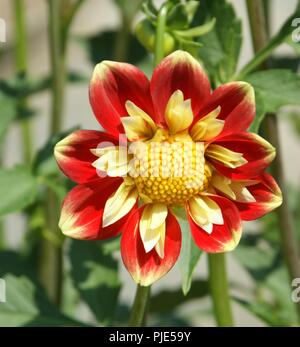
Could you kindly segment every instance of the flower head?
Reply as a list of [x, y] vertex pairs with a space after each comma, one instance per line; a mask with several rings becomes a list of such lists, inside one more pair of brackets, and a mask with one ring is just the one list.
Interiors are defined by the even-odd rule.
[[255, 113], [254, 89], [246, 82], [232, 82], [221, 86], [212, 92], [207, 76], [197, 61], [186, 52], [176, 51], [164, 59], [156, 68], [150, 81], [140, 70], [130, 64], [104, 61], [96, 66], [90, 85], [90, 101], [96, 117], [106, 132], [87, 130], [76, 131], [58, 143], [55, 148], [55, 155], [59, 166], [67, 176], [78, 184], [65, 198], [59, 224], [64, 234], [77, 239], [96, 240], [113, 237], [121, 233], [121, 253], [125, 265], [136, 282], [146, 287], [156, 281], [170, 270], [179, 256], [181, 245], [181, 231], [175, 212], [179, 207], [185, 211], [195, 243], [206, 252], [226, 252], [234, 249], [240, 240], [242, 228], [241, 221], [256, 219], [269, 212], [281, 204], [282, 198], [280, 190], [275, 181], [265, 170], [275, 156], [275, 149], [258, 135], [247, 132]]

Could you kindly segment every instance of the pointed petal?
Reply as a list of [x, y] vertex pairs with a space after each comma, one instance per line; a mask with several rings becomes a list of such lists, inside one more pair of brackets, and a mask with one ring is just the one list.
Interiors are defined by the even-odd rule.
[[247, 163], [238, 167], [234, 168], [227, 167], [218, 161], [211, 159], [209, 160], [217, 170], [227, 177], [234, 179], [249, 179], [255, 177], [267, 167], [275, 157], [275, 150], [273, 146], [257, 134], [251, 133], [237, 133], [239, 134], [234, 134], [223, 137], [219, 140], [215, 141], [214, 144], [242, 154], [244, 159], [246, 159]]
[[[76, 239], [89, 240], [95, 240], [104, 239], [116, 236], [118, 234], [124, 229], [124, 224], [126, 220], [127, 216], [119, 220], [119, 222], [114, 224], [109, 227], [105, 228], [102, 227], [102, 219], [105, 203], [108, 198], [118, 187], [122, 183], [122, 179], [116, 178], [104, 178], [103, 180], [84, 185], [79, 185], [71, 190], [64, 200], [60, 219], [59, 226], [65, 235]], [[130, 211], [133, 212], [136, 208], [136, 206]]]
[[151, 94], [156, 113], [158, 116], [157, 122], [164, 124], [164, 117], [167, 104], [171, 96], [175, 91], [180, 90], [183, 94], [185, 99], [191, 99], [191, 104], [194, 115], [197, 114], [201, 106], [210, 94], [210, 85], [207, 77], [204, 71], [200, 65], [189, 53], [182, 51], [175, 51], [175, 52], [166, 57], [155, 69], [150, 83]]
[[198, 115], [195, 119], [194, 123], [215, 109], [220, 105], [221, 109], [218, 119], [225, 120], [224, 128], [218, 137], [224, 136], [232, 133], [246, 131], [249, 127], [253, 120], [255, 115], [255, 100], [254, 91], [251, 85], [245, 82], [232, 82], [222, 85], [215, 90], [205, 104], [201, 108]]
[[116, 222], [122, 218], [129, 213], [129, 212], [133, 207], [135, 205], [138, 198], [138, 192], [135, 185], [127, 185], [124, 181], [115, 192], [107, 199], [104, 210], [103, 216], [103, 220], [102, 224], [104, 228]]
[[246, 161], [242, 153], [236, 152], [222, 146], [216, 144], [212, 144], [207, 147], [207, 148], [205, 152], [206, 157], [207, 157], [212, 160], [217, 162], [220, 163], [226, 167], [233, 168], [233, 169], [241, 166], [247, 163], [247, 159]]
[[264, 215], [270, 212], [282, 204], [282, 194], [277, 184], [271, 175], [265, 173], [256, 178], [257, 183], [253, 185], [246, 187], [255, 200], [254, 202], [237, 202], [235, 203], [239, 210], [243, 220], [253, 220], [259, 218]]
[[210, 195], [209, 197], [219, 206], [222, 212], [222, 216], [225, 223], [221, 225], [215, 224], [213, 225], [213, 229], [211, 233], [209, 233], [195, 223], [195, 222], [188, 212], [188, 218], [194, 240], [198, 247], [206, 252], [211, 253], [215, 253], [231, 251], [236, 247], [239, 242], [241, 235], [242, 228], [241, 223], [239, 212], [235, 205], [229, 200], [223, 197]]
[[206, 141], [206, 142], [211, 140], [220, 134], [224, 127], [224, 120], [218, 119], [216, 118], [220, 115], [221, 107], [219, 106], [208, 114], [199, 120], [195, 123], [190, 131], [190, 133], [194, 141]]
[[150, 204], [146, 205], [143, 211], [140, 222], [140, 233], [141, 237], [146, 253], [150, 251], [155, 247], [159, 240], [162, 232], [165, 232], [165, 221], [168, 214], [168, 209], [164, 204], [160, 204]]
[[95, 155], [100, 156], [100, 158], [94, 161], [92, 164], [98, 171], [99, 176], [105, 174], [111, 177], [118, 177], [125, 176], [128, 172], [129, 168], [128, 163], [129, 159], [127, 151], [127, 147], [123, 146], [115, 146], [113, 147], [109, 147], [98, 149], [92, 149], [91, 152]]
[[128, 115], [125, 106], [126, 101], [131, 101], [137, 106], [144, 110], [149, 115], [153, 115], [153, 108], [149, 90], [149, 82], [144, 73], [132, 65], [125, 63], [120, 63], [109, 61], [104, 61], [96, 66], [90, 84], [90, 102], [95, 115], [102, 127], [111, 133], [116, 135], [124, 132], [120, 117]]
[[105, 146], [118, 144], [118, 139], [111, 135], [102, 132], [91, 130], [79, 130], [74, 132], [56, 144], [54, 151], [54, 154], [58, 164], [63, 173], [72, 180], [78, 183], [84, 183], [100, 178], [96, 171], [92, 164], [92, 162], [97, 158], [89, 151], [93, 148], [97, 148], [98, 145]]
[[149, 139], [153, 136], [153, 131], [149, 125], [143, 118], [139, 117], [123, 117], [121, 121], [125, 130], [126, 136], [127, 137], [129, 141], [141, 141]]
[[191, 198], [188, 202], [190, 215], [193, 219], [195, 223], [204, 229], [204, 231], [206, 227], [211, 233], [212, 229], [212, 224], [222, 224], [224, 223], [222, 215], [221, 210], [217, 203], [208, 196], [201, 195], [203, 196], [195, 196]]
[[148, 286], [155, 282], [165, 275], [174, 265], [179, 255], [181, 246], [181, 234], [180, 227], [174, 216], [170, 212], [168, 215], [166, 221], [166, 228], [164, 248], [164, 256], [162, 259], [154, 248], [148, 253], [146, 253], [140, 236], [139, 223], [144, 208], [141, 208], [129, 219], [121, 239], [121, 252], [124, 264], [136, 283], [137, 283], [143, 286]]
[[179, 89], [173, 93], [168, 102], [166, 107], [165, 118], [166, 122], [171, 134], [175, 134], [181, 132], [186, 129], [190, 126], [193, 120], [193, 112], [191, 108], [191, 99], [184, 100], [183, 94]]

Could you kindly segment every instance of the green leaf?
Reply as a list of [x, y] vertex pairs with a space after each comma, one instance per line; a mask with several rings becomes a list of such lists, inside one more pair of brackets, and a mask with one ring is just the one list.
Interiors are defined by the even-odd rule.
[[182, 219], [179, 219], [182, 232], [182, 244], [180, 258], [180, 267], [182, 274], [182, 290], [185, 296], [187, 295], [191, 288], [192, 280], [193, 273], [200, 258], [202, 252], [195, 244], [190, 231], [189, 225], [187, 221]]
[[166, 313], [171, 314], [169, 313], [173, 311], [179, 306], [186, 303], [188, 301], [194, 299], [198, 299], [205, 296], [209, 294], [209, 283], [205, 280], [198, 280], [193, 283], [192, 288], [186, 296], [183, 295], [182, 291], [177, 289], [173, 290], [164, 290], [158, 293], [159, 294], [152, 295], [149, 309], [150, 313], [154, 313], [159, 314]]
[[154, 5], [152, 0], [144, 0], [142, 4], [142, 10], [146, 16], [151, 22], [155, 22], [158, 12], [155, 6]]
[[289, 70], [281, 69], [268, 70], [256, 72], [249, 75], [244, 79], [251, 84], [254, 88], [263, 102], [264, 106], [266, 112], [276, 112], [281, 106], [290, 105], [300, 105], [300, 76], [294, 73]]
[[7, 131], [9, 127], [16, 115], [16, 105], [13, 99], [11, 98], [10, 98], [0, 91], [0, 141], [2, 140]]
[[219, 83], [227, 82], [233, 76], [235, 72], [239, 56], [242, 41], [241, 22], [236, 16], [233, 6], [225, 0], [216, 1], [206, 0], [201, 0], [200, 6], [197, 15], [197, 23], [205, 23], [213, 18], [216, 18], [216, 24], [213, 30], [197, 39], [204, 45], [198, 51], [199, 58], [203, 61], [205, 66], [214, 80]]
[[28, 169], [27, 167], [23, 166], [17, 166], [11, 169], [0, 169], [0, 196], [2, 197], [0, 201], [0, 216], [13, 212], [19, 211], [23, 209], [29, 205], [35, 200], [37, 193], [37, 187], [38, 187], [36, 179]]
[[192, 21], [199, 5], [199, 1], [189, 1], [186, 3], [180, 3], [174, 6], [169, 12], [167, 18], [167, 25], [169, 29], [183, 29], [188, 28], [189, 25]]
[[36, 326], [84, 326], [84, 325], [67, 317], [60, 313], [56, 307], [50, 303], [45, 294], [30, 278], [23, 276], [16, 276], [11, 274], [7, 274], [1, 278], [5, 281], [6, 287], [6, 302], [0, 303], [1, 307], [0, 312], [0, 326], [5, 327]]
[[[95, 35], [83, 40], [87, 46], [89, 52], [89, 56], [91, 61], [94, 65], [98, 64], [101, 60], [114, 60], [114, 47], [113, 43], [116, 41], [117, 33], [116, 31], [105, 31]], [[146, 57], [147, 53], [145, 49], [139, 42], [134, 35], [130, 34], [128, 52], [128, 56], [126, 61], [132, 64], [136, 64], [143, 60]]]
[[[18, 74], [8, 80], [0, 80], [0, 89], [4, 93], [13, 98], [17, 98], [17, 99], [31, 96], [38, 93], [42, 92], [50, 88], [52, 83], [52, 76], [44, 76], [37, 78], [29, 78], [26, 74], [22, 73], [23, 74]], [[68, 71], [67, 74], [67, 81], [73, 83], [86, 83], [90, 80], [86, 76], [76, 71]], [[30, 110], [24, 110], [30, 113], [33, 111], [29, 109]]]
[[248, 302], [240, 299], [236, 299], [242, 306], [271, 326], [292, 326], [297, 324], [297, 315], [295, 306], [291, 299], [291, 287], [289, 278], [285, 266], [282, 265], [264, 277], [259, 289], [260, 296]]
[[120, 284], [118, 274], [118, 263], [112, 256], [112, 255], [105, 252], [102, 246], [103, 241], [101, 242], [92, 242], [78, 241], [74, 240], [71, 244], [70, 252], [71, 268], [71, 274], [75, 287], [79, 292], [82, 298], [86, 303], [95, 315], [99, 322], [106, 325], [112, 322], [114, 318], [120, 289]]
[[216, 21], [215, 18], [213, 18], [206, 23], [200, 26], [195, 27], [185, 30], [177, 30], [173, 31], [173, 34], [177, 36], [185, 38], [198, 37], [203, 35], [209, 32], [213, 29], [214, 26]]
[[266, 111], [263, 97], [260, 95], [259, 91], [255, 90], [256, 111], [256, 114], [254, 120], [251, 125], [250, 130], [250, 132], [258, 133], [261, 123], [265, 117]]
[[0, 80], [0, 89], [4, 91], [8, 95], [12, 97], [19, 98], [25, 97], [45, 90], [50, 87], [51, 83], [51, 77], [44, 77], [36, 79], [29, 79], [26, 74], [22, 73], [23, 74], [18, 74], [8, 80]]

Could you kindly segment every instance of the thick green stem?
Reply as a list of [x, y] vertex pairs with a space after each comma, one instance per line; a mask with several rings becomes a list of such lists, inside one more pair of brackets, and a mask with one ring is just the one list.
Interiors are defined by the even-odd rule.
[[[44, 237], [40, 246], [39, 273], [39, 278], [51, 300], [59, 306], [61, 303], [63, 276], [63, 261], [62, 248], [53, 242], [50, 241]], [[58, 200], [54, 193], [50, 189], [46, 191], [45, 211], [45, 217], [47, 225], [47, 232], [56, 233], [60, 233], [58, 228], [59, 210], [59, 205]]]
[[137, 288], [135, 297], [131, 313], [129, 324], [130, 327], [141, 327], [145, 321], [146, 317], [146, 313], [148, 308], [151, 288], [150, 286], [145, 287], [143, 286], [137, 285]]
[[[27, 70], [27, 46], [26, 33], [25, 16], [24, 1], [20, 0], [14, 0], [15, 18], [16, 27], [15, 25], [16, 45], [16, 70], [18, 74], [25, 74]], [[32, 143], [31, 124], [30, 120], [26, 119], [21, 122], [22, 129], [23, 145], [23, 157], [25, 163], [30, 163], [32, 154]], [[18, 104], [18, 112], [20, 113], [26, 108], [27, 104], [27, 100], [23, 97]]]
[[[62, 41], [61, 10], [59, 0], [49, 0], [49, 42], [51, 63], [52, 83], [51, 123], [51, 134], [53, 135], [61, 131], [62, 124], [66, 75], [65, 68], [65, 45]], [[61, 301], [63, 265], [62, 258], [62, 248], [44, 239], [40, 248], [39, 277], [47, 292], [52, 301], [59, 305]], [[48, 232], [59, 234], [58, 222], [60, 206], [60, 202], [53, 192], [48, 189], [46, 194], [45, 213], [46, 223]]]
[[[289, 208], [288, 195], [283, 167], [282, 154], [280, 144], [278, 124], [276, 114], [268, 114], [265, 121], [266, 129], [265, 133], [268, 140], [273, 144], [277, 151], [277, 156], [272, 168], [273, 174], [281, 189], [284, 197], [283, 203], [276, 211], [281, 239], [282, 248], [291, 281], [295, 278], [300, 278], [300, 262], [298, 244], [292, 215]], [[249, 20], [251, 24], [251, 30], [252, 34], [254, 51], [257, 52], [262, 49], [267, 45], [268, 39], [263, 3], [263, 0], [247, 0], [247, 5]], [[300, 302], [295, 303], [297, 310], [300, 323]], [[265, 64], [262, 69], [267, 68], [267, 64]]]
[[62, 125], [62, 120], [64, 100], [64, 91], [66, 75], [65, 70], [65, 50], [62, 41], [61, 17], [60, 12], [60, 0], [49, 0], [49, 34], [50, 52], [51, 60], [52, 82], [52, 94], [51, 127], [51, 133], [54, 134], [58, 133], [61, 129]]
[[156, 37], [155, 44], [155, 49], [154, 64], [155, 66], [160, 63], [160, 62], [164, 57], [164, 34], [166, 29], [166, 25], [168, 8], [168, 4], [164, 3], [161, 7], [158, 14], [157, 19]]
[[5, 237], [4, 220], [2, 219], [0, 219], [0, 251], [3, 250], [5, 250]]
[[224, 253], [220, 253], [218, 254], [208, 254], [209, 274], [209, 278], [211, 295], [213, 302], [214, 311], [216, 319], [218, 326], [223, 327], [231, 327], [234, 325], [230, 301], [228, 283], [226, 271], [226, 259]]

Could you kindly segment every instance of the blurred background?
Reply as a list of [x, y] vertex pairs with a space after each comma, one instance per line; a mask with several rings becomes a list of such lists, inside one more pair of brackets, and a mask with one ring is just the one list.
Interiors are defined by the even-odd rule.
[[[85, 0], [78, 11], [71, 26], [66, 62], [67, 69], [71, 75], [70, 80], [67, 84], [64, 111], [63, 130], [79, 127], [86, 129], [98, 129], [99, 125], [93, 115], [88, 98], [88, 82], [96, 62], [105, 59], [111, 59], [117, 34], [104, 38], [103, 33], [108, 32], [117, 33], [122, 25], [122, 12], [114, 0]], [[232, 296], [239, 298], [233, 303], [236, 326], [263, 326], [285, 321], [295, 314], [289, 291], [289, 280], [282, 286], [282, 281], [275, 276], [269, 278], [269, 283], [258, 288], [257, 282], [269, 274], [262, 273], [274, 260], [272, 241], [273, 235], [260, 244], [256, 251], [250, 248], [247, 243], [242, 243], [236, 252], [228, 256], [228, 275], [230, 280]], [[190, 292], [189, 300], [179, 299], [177, 288], [181, 288], [181, 274], [177, 265], [173, 270], [153, 287], [153, 295], [159, 299], [159, 295], [176, 308], [170, 313], [168, 309], [156, 312], [150, 317], [150, 324], [176, 325], [214, 326], [215, 322], [211, 312], [211, 301], [208, 295], [195, 295], [196, 290]], [[51, 74], [48, 35], [48, 9], [47, 2], [43, 0], [24, 0], [27, 42], [27, 74], [33, 80]], [[279, 124], [284, 170], [288, 186], [291, 187], [291, 200], [298, 210], [300, 167], [299, 156], [300, 148], [299, 133], [300, 129], [299, 106], [287, 106], [280, 109]], [[27, 101], [35, 114], [31, 119], [33, 152], [40, 150], [48, 141], [50, 135], [51, 91], [47, 88], [30, 96]], [[0, 80], [10, 80], [16, 75], [15, 50], [16, 25], [13, 0], [0, 0], [0, 17], [5, 20], [7, 37], [5, 43], [0, 43]], [[5, 251], [20, 251], [23, 247], [27, 226], [27, 218], [22, 211], [3, 216]], [[23, 163], [22, 137], [20, 125], [16, 122], [7, 129], [2, 146], [2, 166], [6, 168]], [[231, 0], [238, 17], [241, 18], [243, 40], [238, 68], [243, 66], [252, 58], [253, 54], [245, 2], [240, 0]], [[297, 0], [272, 0], [269, 14], [271, 35], [277, 32], [285, 21], [294, 11]], [[72, 311], [73, 316], [89, 324], [95, 324], [95, 318], [90, 306], [77, 298], [70, 288], [71, 294], [66, 301], [76, 302], [71, 311], [65, 302], [64, 313], [68, 314]], [[120, 261], [120, 280], [123, 286], [120, 293], [121, 311], [132, 303], [135, 285]], [[151, 63], [143, 47], [135, 43], [125, 58], [134, 57], [133, 62], [151, 74]], [[258, 222], [245, 224], [244, 229], [245, 235], [256, 235], [264, 229], [276, 228], [276, 223], [271, 215]], [[298, 69], [297, 58], [293, 49], [288, 45], [283, 44], [275, 52], [276, 57], [283, 58]], [[206, 257], [202, 256], [194, 274], [194, 283], [199, 286], [207, 277]], [[132, 22], [132, 29], [143, 15], [138, 10]], [[0, 276], [5, 259], [0, 257]], [[72, 287], [71, 280], [66, 278], [66, 287]], [[243, 301], [256, 303], [254, 308]], [[119, 259], [119, 253], [115, 251], [114, 258]], [[64, 247], [68, 253], [68, 240]], [[267, 312], [262, 312], [267, 302]], [[154, 1], [158, 6], [163, 1]]]

